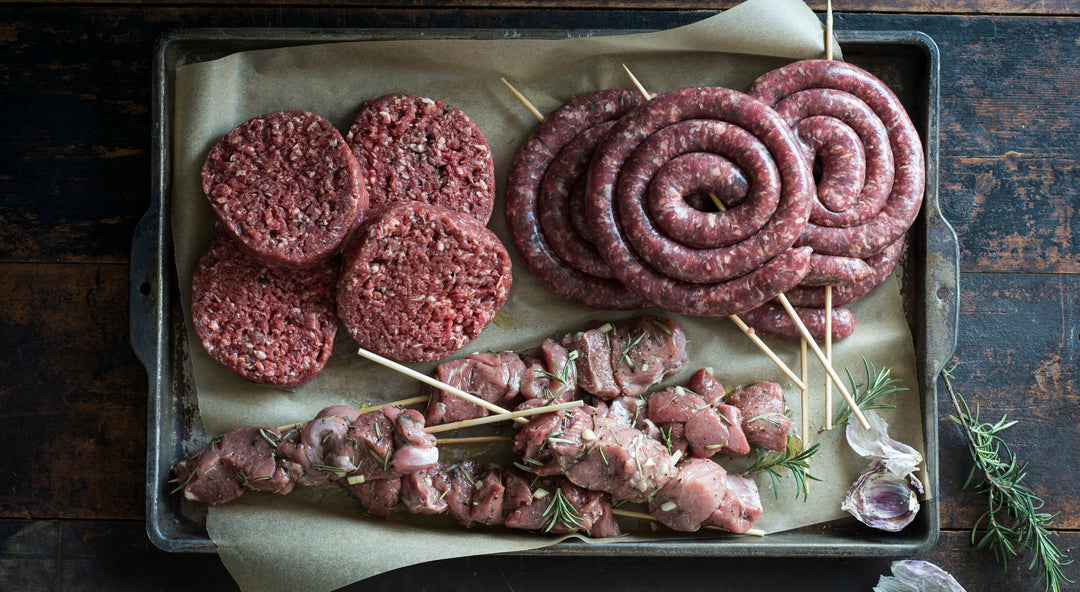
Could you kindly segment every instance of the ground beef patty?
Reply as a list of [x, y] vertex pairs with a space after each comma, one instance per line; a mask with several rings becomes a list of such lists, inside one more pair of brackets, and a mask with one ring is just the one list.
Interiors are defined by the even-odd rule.
[[316, 265], [302, 273], [286, 272], [264, 265], [244, 256], [227, 234], [219, 230], [195, 269], [192, 281], [192, 312], [194, 327], [206, 351], [217, 361], [245, 379], [258, 383], [283, 386], [299, 384], [315, 376], [324, 366], [331, 354], [337, 326], [334, 298], [337, 275], [336, 259]]
[[340, 133], [328, 121], [313, 113], [292, 110], [273, 112], [253, 118], [230, 131], [208, 154], [202, 170], [203, 189], [221, 221], [246, 253], [261, 262], [281, 268], [296, 269], [323, 261], [334, 255], [368, 203], [361, 170]]
[[494, 166], [487, 138], [463, 111], [438, 101], [413, 95], [395, 94], [372, 99], [362, 106], [346, 137], [365, 174], [372, 212], [395, 201], [412, 200], [440, 205], [452, 210], [466, 213], [486, 225], [492, 213], [495, 188]]
[[338, 312], [347, 331], [361, 347], [398, 361], [422, 362], [439, 360], [461, 348], [478, 335], [506, 301], [511, 284], [511, 264], [507, 251], [495, 235], [470, 216], [438, 206], [416, 202], [402, 202], [386, 207], [379, 216], [364, 224], [343, 251], [341, 277], [338, 287]]

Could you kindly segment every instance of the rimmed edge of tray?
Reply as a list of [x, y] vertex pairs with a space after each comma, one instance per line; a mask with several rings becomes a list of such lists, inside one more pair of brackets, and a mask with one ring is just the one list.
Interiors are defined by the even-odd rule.
[[[300, 29], [193, 29], [165, 33], [158, 41], [154, 54], [152, 150], [153, 186], [150, 208], [137, 227], [132, 241], [130, 304], [132, 346], [147, 370], [149, 386], [147, 451], [146, 534], [157, 547], [169, 552], [217, 552], [198, 516], [184, 516], [167, 483], [173, 464], [189, 440], [204, 437], [195, 402], [184, 397], [193, 388], [184, 382], [190, 374], [182, 321], [177, 323], [178, 300], [168, 211], [171, 174], [173, 87], [177, 65], [220, 57], [238, 51], [305, 44], [407, 38], [487, 38], [507, 36], [508, 31], [487, 29], [356, 29], [325, 31]], [[955, 233], [941, 213], [938, 201], [939, 50], [931, 37], [916, 31], [836, 31], [836, 37], [844, 48], [882, 49], [887, 46], [903, 46], [918, 53], [926, 62], [925, 120], [916, 122], [924, 136], [927, 175], [924, 204], [917, 227], [917, 245], [927, 247], [920, 274], [909, 271], [908, 296], [919, 295], [921, 307], [909, 305], [916, 349], [923, 414], [928, 498], [915, 522], [900, 534], [879, 533], [855, 526], [819, 526], [750, 539], [739, 537], [614, 544], [569, 541], [522, 554], [657, 556], [805, 556], [896, 557], [923, 553], [936, 542], [940, 526], [938, 504], [937, 377], [955, 349], [959, 299], [958, 271], [959, 249]], [[514, 30], [513, 36], [567, 38], [566, 30]], [[586, 29], [571, 31], [578, 37], [636, 32]]]

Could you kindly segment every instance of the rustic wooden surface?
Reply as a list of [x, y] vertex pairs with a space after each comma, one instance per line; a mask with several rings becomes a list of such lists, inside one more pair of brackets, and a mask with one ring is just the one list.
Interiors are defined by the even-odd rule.
[[[486, 2], [457, 1], [432, 10], [429, 2], [364, 2], [378, 11], [326, 2], [245, 3], [241, 6], [75, 2], [0, 3], [0, 359], [0, 578], [0, 588], [25, 590], [233, 590], [237, 588], [215, 555], [167, 554], [151, 546], [143, 531], [147, 377], [131, 349], [127, 303], [130, 244], [133, 228], [149, 204], [151, 59], [156, 36], [169, 29], [200, 26], [536, 26], [553, 28], [583, 26], [667, 27], [697, 19], [704, 13], [659, 11], [677, 3], [634, 1], [556, 3], [596, 9], [529, 11], [537, 2], [506, 0]], [[1080, 454], [1080, 334], [1080, 105], [1080, 5], [1064, 0], [836, 1], [838, 29], [924, 30], [941, 46], [941, 199], [945, 215], [955, 224], [961, 244], [961, 304], [956, 383], [988, 418], [1005, 414], [1021, 422], [1007, 434], [1020, 456], [1030, 462], [1028, 482], [1057, 513], [1058, 544], [1078, 556], [1080, 505], [1075, 458]], [[546, 589], [579, 587], [581, 580], [611, 591], [660, 589], [677, 573], [679, 590], [787, 589], [822, 590], [868, 590], [888, 568], [888, 560], [819, 560], [565, 559], [484, 557], [383, 574], [357, 589]], [[968, 551], [968, 530], [986, 502], [960, 487], [971, 465], [941, 399], [941, 541], [926, 557], [954, 573], [969, 590], [1041, 590], [1024, 561], [1013, 561], [1005, 571], [986, 553]], [[681, 8], [717, 8], [734, 2], [679, 2]], [[1079, 580], [1075, 564], [1065, 572]]]

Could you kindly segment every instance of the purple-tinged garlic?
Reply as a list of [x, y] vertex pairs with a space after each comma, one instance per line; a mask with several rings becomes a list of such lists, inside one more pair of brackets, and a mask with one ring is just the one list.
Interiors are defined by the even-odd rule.
[[864, 429], [853, 422], [848, 424], [846, 431], [848, 443], [856, 453], [872, 461], [867, 468], [851, 487], [841, 507], [867, 526], [890, 532], [897, 532], [912, 522], [920, 508], [917, 496], [923, 492], [922, 483], [912, 474], [923, 460], [921, 454], [913, 448], [889, 437], [887, 431], [888, 425], [876, 412], [868, 411], [865, 415], [870, 425], [870, 429]]
[[840, 508], [850, 513], [861, 522], [873, 528], [890, 532], [898, 532], [912, 522], [920, 508], [918, 496], [923, 490], [920, 482], [912, 475], [903, 478], [898, 477], [886, 468], [882, 462], [875, 460], [850, 488]]

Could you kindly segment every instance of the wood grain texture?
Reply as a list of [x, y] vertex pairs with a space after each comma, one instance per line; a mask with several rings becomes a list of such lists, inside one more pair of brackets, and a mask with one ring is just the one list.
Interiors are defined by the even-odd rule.
[[0, 467], [0, 517], [69, 518], [138, 518], [143, 515], [145, 471], [146, 376], [130, 347], [127, 312], [127, 267], [120, 265], [52, 265], [4, 264], [0, 266], [0, 293], [5, 294], [0, 309], [0, 376], [4, 377], [0, 391], [0, 439], [6, 451]]
[[[143, 521], [147, 377], [130, 348], [126, 307], [131, 230], [150, 202], [150, 76], [154, 42], [161, 33], [177, 27], [340, 27], [665, 28], [691, 22], [732, 3], [679, 2], [680, 11], [660, 11], [674, 2], [544, 2], [543, 7], [572, 6], [588, 10], [534, 10], [539, 1], [411, 2], [332, 3], [325, 1], [227, 4], [212, 0], [198, 5], [79, 2], [0, 3], [0, 204], [0, 373], [0, 443], [8, 453], [0, 464], [0, 583], [21, 590], [236, 590], [216, 556], [165, 555], [146, 540]], [[941, 201], [960, 236], [962, 268], [957, 378], [962, 393], [990, 419], [1005, 414], [1021, 422], [1006, 433], [1021, 459], [1030, 461], [1028, 482], [1058, 515], [1059, 545], [1077, 556], [1080, 503], [1074, 463], [1080, 444], [1077, 350], [1080, 346], [1080, 217], [1078, 83], [1080, 18], [959, 16], [941, 13], [1080, 14], [1078, 3], [993, 0], [839, 2], [837, 28], [924, 31], [941, 47]], [[583, 578], [619, 590], [651, 590], [666, 586], [677, 572], [681, 590], [789, 589], [794, 573], [804, 590], [868, 590], [888, 568], [888, 560], [781, 560], [772, 559], [560, 558], [555, 570], [550, 557], [481, 557], [392, 572], [352, 587], [357, 590], [571, 589]], [[942, 398], [940, 402], [942, 538], [926, 557], [952, 572], [971, 590], [1041, 590], [1036, 577], [1018, 560], [1003, 571], [986, 553], [969, 553], [967, 530], [986, 505], [978, 495], [960, 489], [971, 463]], [[861, 11], [935, 13], [881, 15]]]
[[[1073, 480], [1080, 478], [1080, 471], [1075, 463], [1061, 460], [1080, 456], [1077, 410], [1080, 406], [1080, 375], [1077, 364], [1080, 352], [1080, 277], [1073, 275], [1043, 274], [966, 274], [961, 289], [961, 326], [955, 359], [955, 386], [973, 409], [977, 404], [985, 421], [994, 422], [1003, 416], [1020, 421], [1003, 435], [1019, 458], [1029, 463], [1025, 483], [1047, 501], [1046, 512], [1061, 512], [1054, 522], [1057, 528], [1080, 529], [1080, 503]], [[972, 466], [965, 443], [953, 422], [946, 417], [952, 406], [943, 393], [938, 405], [943, 411], [939, 427], [942, 500], [941, 520], [943, 528], [966, 529], [986, 510], [986, 499], [970, 490], [959, 490]]]
[[[541, 0], [338, 0], [283, 0], [272, 5], [283, 7], [334, 6], [352, 9], [373, 8], [422, 8], [507, 9], [538, 8], [553, 9], [654, 10], [710, 10], [727, 9], [741, 4], [742, 0]], [[834, 11], [877, 13], [989, 14], [1058, 15], [1080, 15], [1080, 6], [1068, 0], [838, 0], [833, 5]], [[268, 6], [266, 0], [202, 0], [201, 5], [233, 5]], [[44, 0], [37, 3], [50, 4], [104, 5], [110, 4], [109, 0]], [[806, 4], [815, 11], [822, 12], [826, 11], [826, 1], [810, 0]], [[153, 0], [140, 0], [131, 4], [153, 5]], [[3, 0], [2, 3], [17, 0]]]

